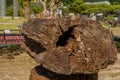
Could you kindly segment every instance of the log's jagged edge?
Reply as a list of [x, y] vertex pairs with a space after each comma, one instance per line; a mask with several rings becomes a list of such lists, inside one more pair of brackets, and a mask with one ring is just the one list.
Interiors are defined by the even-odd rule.
[[[82, 73], [86, 74], [90, 74], [98, 72], [99, 70], [108, 67], [106, 66], [115, 62], [117, 58], [116, 57], [117, 50], [112, 39], [111, 40], [111, 35], [110, 35], [108, 30], [102, 27], [102, 25], [98, 22], [90, 20], [84, 20], [80, 19], [76, 20], [62, 19], [50, 19], [52, 20], [46, 19], [30, 19], [26, 24], [25, 22], [22, 32], [25, 36], [26, 41], [25, 44], [24, 48], [29, 52], [29, 55], [33, 57], [36, 61], [41, 63], [41, 65], [49, 70], [50, 70], [59, 74], [63, 74], [67, 75], [74, 74]], [[42, 51], [38, 51], [41, 49], [42, 49]]]

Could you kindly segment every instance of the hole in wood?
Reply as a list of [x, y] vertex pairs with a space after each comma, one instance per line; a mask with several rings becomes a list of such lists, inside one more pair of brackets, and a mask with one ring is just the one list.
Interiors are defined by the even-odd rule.
[[67, 40], [70, 38], [74, 38], [74, 35], [71, 34], [74, 28], [75, 27], [71, 27], [67, 30], [69, 31], [64, 32], [63, 35], [60, 36], [56, 44], [58, 48], [58, 46], [65, 46], [67, 44]]

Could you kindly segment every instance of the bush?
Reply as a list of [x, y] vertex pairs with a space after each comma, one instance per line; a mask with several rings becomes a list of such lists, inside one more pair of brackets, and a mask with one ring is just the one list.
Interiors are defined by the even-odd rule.
[[116, 10], [119, 9], [120, 9], [120, 5], [113, 5], [103, 4], [105, 3], [101, 4], [85, 4], [77, 0], [76, 0], [71, 4], [70, 5], [70, 11], [78, 13], [82, 14], [80, 13], [88, 15], [92, 13], [102, 13], [100, 12], [107, 14], [115, 15]]
[[67, 16], [70, 12], [68, 6], [64, 7], [62, 9], [62, 14], [63, 16]]
[[120, 51], [120, 42], [116, 42], [116, 46], [119, 53]]
[[111, 15], [103, 18], [105, 19], [103, 20], [108, 21], [113, 21], [114, 20], [114, 16]]
[[[13, 6], [10, 6], [6, 8], [6, 16], [13, 16]], [[18, 16], [23, 16], [22, 8], [20, 8], [22, 7], [18, 8]]]
[[21, 48], [21, 45], [19, 44], [17, 45], [12, 45], [7, 47], [12, 50], [16, 50]]
[[23, 13], [23, 8], [21, 6], [18, 10], [18, 16], [19, 16], [23, 17], [24, 16]]
[[21, 48], [21, 45], [19, 44], [15, 45], [11, 45], [5, 46], [1, 46], [0, 49], [7, 48], [5, 49], [16, 50]]
[[40, 13], [43, 9], [41, 8], [43, 7], [36, 3], [31, 3], [30, 8], [31, 8], [31, 12], [34, 12], [36, 14]]
[[42, 8], [39, 8], [37, 5], [35, 8], [35, 6], [31, 8], [31, 11], [35, 13], [36, 14], [40, 13], [42, 10]]
[[6, 16], [12, 16], [13, 14], [13, 6], [10, 6], [6, 8]]
[[82, 4], [83, 4], [85, 3], [81, 0], [74, 0], [76, 1], [72, 1], [74, 2], [70, 4], [70, 8], [69, 6], [71, 12], [80, 13], [82, 13]]

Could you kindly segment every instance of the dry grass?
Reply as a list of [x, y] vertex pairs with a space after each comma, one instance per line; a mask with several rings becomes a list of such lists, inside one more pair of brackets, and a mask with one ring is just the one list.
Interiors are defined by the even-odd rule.
[[24, 18], [18, 19], [10, 19], [12, 18], [8, 19], [4, 19], [0, 18], [0, 30], [3, 29], [1, 30], [8, 29], [19, 29], [18, 25], [19, 25], [25, 21], [25, 19]]
[[110, 65], [105, 69], [99, 71], [99, 80], [120, 80], [120, 52], [119, 54], [118, 52], [117, 57], [118, 58], [115, 64], [114, 65]]
[[119, 36], [120, 36], [120, 25], [119, 27], [111, 28], [111, 30], [112, 30], [114, 35]]

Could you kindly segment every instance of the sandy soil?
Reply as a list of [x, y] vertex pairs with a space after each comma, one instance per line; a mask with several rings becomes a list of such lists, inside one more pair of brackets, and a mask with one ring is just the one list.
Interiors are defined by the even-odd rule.
[[[15, 57], [14, 59], [6, 59], [2, 57], [0, 57], [0, 80], [29, 80], [29, 78], [30, 72], [33, 67], [37, 65], [40, 65], [38, 64], [30, 57], [25, 53], [24, 53], [16, 56]], [[108, 66], [108, 68], [101, 70], [100, 69], [99, 76], [99, 80], [120, 80], [120, 53], [118, 53], [118, 59], [114, 65], [112, 65]]]
[[117, 60], [115, 64], [114, 65], [110, 65], [105, 69], [99, 71], [99, 80], [120, 80], [120, 53], [118, 53], [117, 56]]
[[2, 57], [0, 57], [0, 80], [29, 80], [29, 77], [31, 69], [35, 66], [38, 65], [33, 59], [26, 54], [24, 53], [21, 54], [14, 57], [16, 58], [12, 59], [6, 59]]

